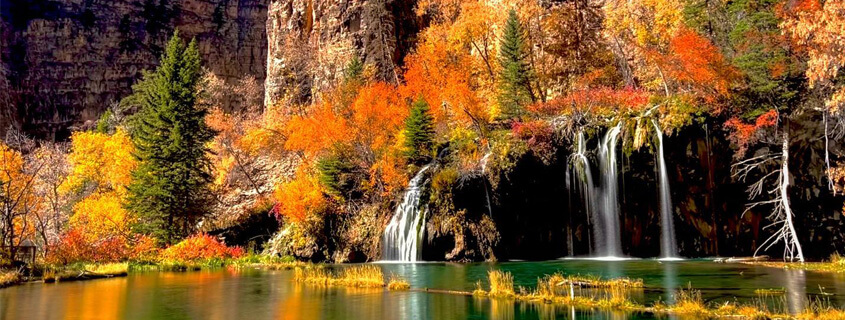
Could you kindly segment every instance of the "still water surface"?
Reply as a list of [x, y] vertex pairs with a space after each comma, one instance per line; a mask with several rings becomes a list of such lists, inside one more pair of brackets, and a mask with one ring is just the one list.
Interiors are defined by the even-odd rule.
[[[649, 315], [614, 312], [575, 311], [568, 308], [482, 299], [467, 296], [414, 292], [388, 292], [379, 289], [321, 288], [292, 282], [293, 271], [249, 270], [221, 270], [183, 273], [173, 272], [138, 273], [122, 278], [52, 284], [32, 283], [0, 290], [0, 319], [358, 319], [651, 319]], [[845, 307], [845, 275], [828, 274], [701, 261], [660, 262], [652, 260], [617, 261], [561, 260], [562, 261], [458, 264], [444, 263], [400, 264], [378, 264], [386, 275], [397, 274], [408, 280], [414, 288], [434, 288], [472, 291], [478, 279], [486, 284], [486, 272], [491, 269], [501, 269], [513, 273], [516, 286], [534, 287], [537, 277], [556, 272], [600, 275], [604, 277], [627, 277], [644, 279], [646, 289], [632, 294], [632, 299], [649, 304], [654, 300], [672, 301], [672, 289], [689, 286], [701, 290], [704, 300], [715, 303], [729, 301], [751, 302], [761, 300], [753, 291], [757, 288], [786, 288], [786, 295], [766, 299], [766, 303], [788, 310], [798, 310], [807, 303], [807, 297], [827, 299], [835, 306]]]

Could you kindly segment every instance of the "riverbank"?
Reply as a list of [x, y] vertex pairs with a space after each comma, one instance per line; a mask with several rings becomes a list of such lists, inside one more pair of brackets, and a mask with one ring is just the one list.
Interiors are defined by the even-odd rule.
[[736, 261], [733, 263], [740, 263], [748, 265], [753, 265], [784, 269], [789, 270], [801, 270], [826, 273], [845, 273], [845, 257], [843, 257], [838, 254], [833, 254], [828, 261], [814, 262], [794, 262], [772, 261], [757, 261], [753, 260], [743, 261]]
[[248, 255], [237, 258], [217, 259], [209, 259], [190, 261], [163, 260], [159, 261], [139, 261], [104, 263], [76, 263], [65, 265], [36, 265], [30, 268], [26, 274], [16, 270], [0, 270], [0, 288], [4, 288], [30, 282], [54, 283], [59, 282], [80, 281], [119, 277], [124, 277], [133, 272], [194, 271], [220, 269], [224, 268], [239, 269], [252, 268], [274, 270], [287, 270], [307, 265], [308, 263], [297, 261], [289, 257], [279, 257], [260, 255]]

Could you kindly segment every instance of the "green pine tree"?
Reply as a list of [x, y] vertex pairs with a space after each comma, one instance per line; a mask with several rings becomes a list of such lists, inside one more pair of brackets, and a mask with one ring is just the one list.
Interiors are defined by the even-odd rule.
[[431, 149], [433, 145], [434, 130], [433, 123], [433, 118], [429, 112], [429, 107], [426, 101], [421, 98], [414, 102], [411, 108], [410, 114], [405, 122], [405, 140], [404, 140], [406, 156], [413, 161], [424, 161], [430, 158]]
[[515, 10], [511, 9], [505, 26], [503, 38], [500, 43], [499, 56], [501, 67], [499, 83], [499, 95], [498, 100], [500, 108], [501, 118], [506, 119], [519, 118], [524, 112], [523, 107], [534, 100], [530, 82], [533, 74], [528, 60], [529, 54], [526, 47], [527, 43], [525, 32]]
[[143, 79], [133, 87], [133, 95], [127, 98], [139, 110], [130, 120], [130, 130], [135, 145], [139, 166], [132, 174], [134, 182], [128, 187], [129, 195], [126, 207], [140, 217], [139, 230], [153, 234], [167, 244], [174, 243], [191, 232], [198, 220], [208, 212], [210, 201], [209, 185], [211, 178], [207, 144], [216, 133], [207, 126], [204, 120], [207, 110], [198, 104], [201, 75], [200, 57], [195, 39], [187, 47], [176, 31], [167, 45], [159, 67], [153, 72], [145, 73]]
[[363, 74], [364, 66], [360, 59], [359, 59], [357, 55], [353, 55], [352, 59], [348, 63], [344, 71], [344, 77], [345, 81], [356, 81], [360, 80], [360, 79]]
[[349, 197], [355, 188], [356, 182], [356, 168], [352, 160], [343, 151], [337, 150], [332, 154], [321, 158], [317, 163], [317, 167], [319, 174], [319, 181], [326, 189], [329, 194], [340, 197]]

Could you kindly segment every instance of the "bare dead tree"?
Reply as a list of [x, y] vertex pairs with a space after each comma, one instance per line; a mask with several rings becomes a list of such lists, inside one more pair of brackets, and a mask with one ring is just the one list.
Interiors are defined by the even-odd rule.
[[34, 193], [41, 203], [39, 208], [33, 212], [32, 218], [39, 241], [44, 249], [42, 253], [47, 254], [46, 245], [58, 239], [62, 231], [62, 226], [68, 221], [67, 207], [70, 201], [68, 196], [59, 191], [60, 186], [64, 183], [68, 176], [70, 168], [66, 158], [68, 149], [66, 143], [51, 143], [43, 142], [28, 159], [32, 166], [38, 166], [42, 168], [35, 176]]
[[794, 261], [804, 262], [805, 260], [802, 248], [798, 238], [794, 222], [794, 213], [791, 208], [788, 193], [790, 181], [789, 162], [789, 135], [788, 130], [783, 130], [780, 137], [781, 149], [780, 153], [774, 153], [766, 150], [751, 158], [740, 161], [732, 165], [732, 178], [745, 182], [750, 175], [756, 173], [762, 175], [747, 188], [749, 200], [756, 201], [748, 204], [743, 214], [757, 207], [773, 206], [767, 218], [772, 222], [763, 229], [775, 228], [774, 233], [761, 244], [755, 251], [755, 257], [760, 250], [766, 251], [776, 244], [783, 242], [784, 246], [784, 259]]

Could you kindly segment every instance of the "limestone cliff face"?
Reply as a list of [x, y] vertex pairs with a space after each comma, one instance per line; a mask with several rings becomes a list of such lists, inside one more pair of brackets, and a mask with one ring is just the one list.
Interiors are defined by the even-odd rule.
[[305, 104], [341, 77], [345, 67], [354, 56], [374, 68], [375, 76], [384, 81], [398, 82], [397, 73], [403, 59], [415, 42], [417, 32], [424, 27], [424, 19], [415, 15], [413, 11], [417, 1], [383, 0], [270, 0], [267, 25], [268, 41], [267, 70], [265, 102], [268, 106], [282, 100]]
[[61, 138], [69, 127], [94, 121], [104, 109], [131, 93], [131, 86], [141, 75], [142, 70], [155, 68], [163, 46], [173, 29], [178, 28], [185, 39], [196, 37], [207, 68], [221, 78], [231, 81], [247, 76], [255, 76], [260, 82], [264, 81], [267, 45], [265, 28], [267, 15], [267, 0], [0, 0], [0, 87], [8, 96], [2, 96], [5, 114], [29, 132], [47, 138]]

